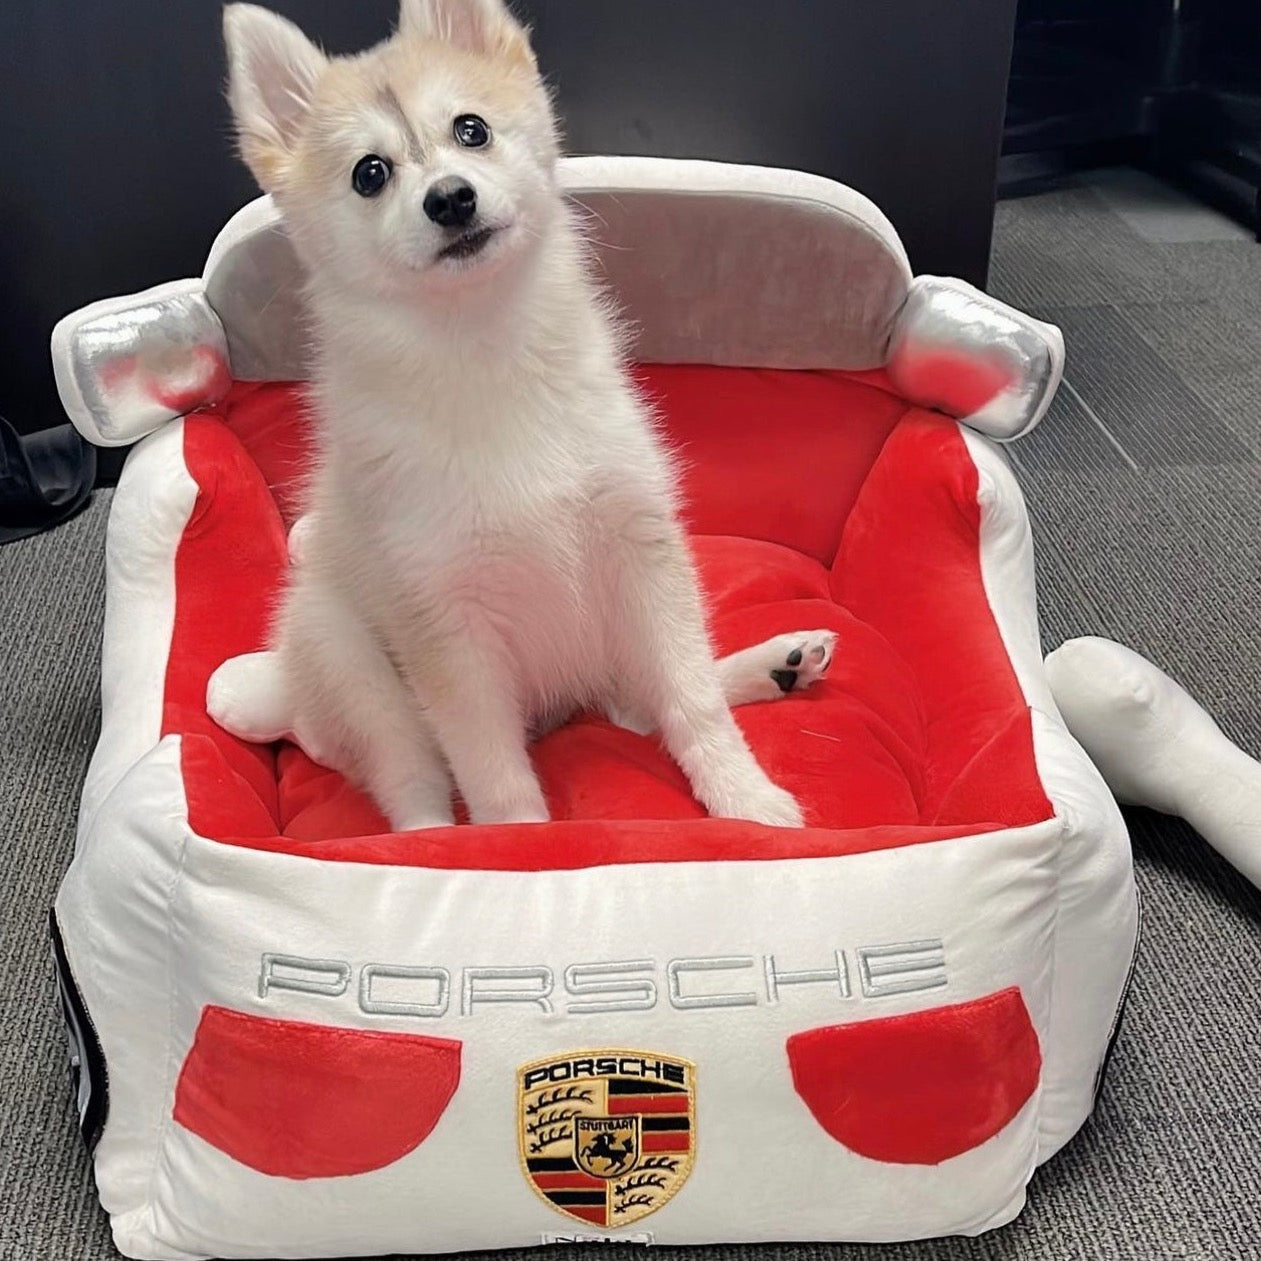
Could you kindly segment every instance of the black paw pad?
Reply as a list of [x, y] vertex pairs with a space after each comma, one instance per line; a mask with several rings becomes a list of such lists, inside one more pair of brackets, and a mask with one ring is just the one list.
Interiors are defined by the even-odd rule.
[[802, 664], [803, 656], [803, 651], [799, 648], [794, 650], [786, 657], [786, 664], [790, 667], [798, 667]]
[[771, 676], [782, 692], [789, 693], [794, 689], [798, 676], [795, 670], [780, 669], [771, 671]]

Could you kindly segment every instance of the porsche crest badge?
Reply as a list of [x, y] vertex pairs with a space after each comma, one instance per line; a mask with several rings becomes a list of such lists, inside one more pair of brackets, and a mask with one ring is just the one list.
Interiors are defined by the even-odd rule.
[[695, 1151], [695, 1066], [689, 1061], [658, 1053], [635, 1050], [576, 1051], [525, 1065], [518, 1070], [517, 1095], [519, 1146], [523, 1171], [535, 1192], [558, 1211], [587, 1224], [607, 1229], [631, 1225], [664, 1206], [682, 1188], [692, 1169]]

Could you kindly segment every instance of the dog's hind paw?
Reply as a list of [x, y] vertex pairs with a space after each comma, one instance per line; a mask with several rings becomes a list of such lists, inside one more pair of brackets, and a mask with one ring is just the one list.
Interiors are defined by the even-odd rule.
[[734, 705], [777, 699], [788, 694], [804, 691], [826, 675], [834, 656], [838, 635], [828, 629], [783, 634], [723, 659], [719, 664], [728, 703]]
[[837, 637], [836, 632], [820, 630], [782, 635], [764, 645], [770, 655], [783, 661], [770, 669], [770, 676], [783, 694], [805, 690], [827, 673], [833, 658]]

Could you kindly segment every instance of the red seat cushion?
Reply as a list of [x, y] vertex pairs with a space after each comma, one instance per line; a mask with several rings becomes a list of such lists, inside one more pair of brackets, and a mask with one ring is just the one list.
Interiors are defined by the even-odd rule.
[[720, 654], [785, 631], [831, 628], [841, 637], [830, 675], [805, 694], [736, 711], [761, 764], [803, 803], [810, 827], [793, 833], [705, 818], [681, 773], [655, 742], [586, 714], [538, 742], [533, 753], [556, 823], [528, 828], [469, 828], [396, 838], [364, 795], [293, 748], [250, 750], [215, 727], [203, 710], [206, 679], [225, 658], [261, 647], [285, 561], [282, 523], [292, 522], [309, 453], [301, 391], [289, 385], [238, 385], [216, 411], [186, 421], [184, 456], [202, 494], [177, 558], [177, 614], [167, 681], [166, 730], [185, 734], [184, 770], [194, 828], [219, 840], [348, 860], [468, 866], [571, 866], [594, 862], [847, 853], [1035, 822], [1051, 814], [1034, 762], [1028, 709], [998, 634], [981, 577], [975, 468], [954, 422], [909, 407], [876, 376], [690, 367], [644, 368], [639, 375], [681, 457], [687, 517]]

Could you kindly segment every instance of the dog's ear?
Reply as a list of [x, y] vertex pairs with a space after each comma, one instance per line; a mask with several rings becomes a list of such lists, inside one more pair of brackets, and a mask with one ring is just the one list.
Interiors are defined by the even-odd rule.
[[260, 185], [270, 192], [288, 161], [310, 107], [317, 78], [327, 63], [325, 57], [291, 21], [260, 7], [245, 3], [228, 4], [224, 12], [224, 33], [229, 65], [228, 96], [238, 132], [241, 154]]
[[504, 0], [401, 0], [399, 31], [404, 38], [421, 38], [441, 41], [474, 53], [534, 61], [527, 30], [513, 15]]

